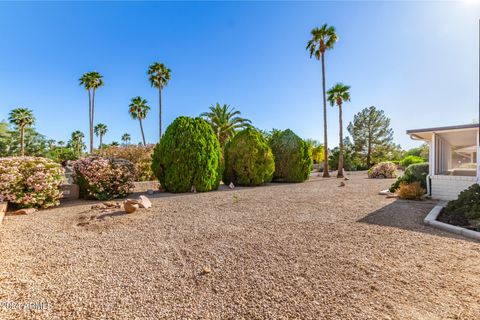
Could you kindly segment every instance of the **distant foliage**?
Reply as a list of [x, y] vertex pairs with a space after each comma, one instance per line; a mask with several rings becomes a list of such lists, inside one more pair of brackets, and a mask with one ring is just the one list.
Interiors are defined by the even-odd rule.
[[448, 213], [463, 216], [468, 219], [480, 219], [480, 184], [474, 184], [465, 190], [460, 193], [457, 200], [449, 201], [444, 210]]
[[135, 170], [133, 164], [126, 160], [110, 158], [106, 158], [95, 156], [80, 159], [74, 162], [73, 167], [74, 171], [73, 178], [75, 183], [79, 185], [81, 196], [90, 199], [107, 200], [124, 197], [128, 195], [133, 187], [134, 175]]
[[381, 162], [368, 170], [368, 177], [371, 178], [396, 178], [397, 167], [394, 163], [390, 162]]
[[0, 196], [9, 202], [14, 204], [20, 208], [46, 208], [59, 205], [62, 194], [60, 186], [63, 180], [63, 170], [59, 165], [48, 159], [36, 157], [10, 157], [8, 158], [0, 158]]
[[178, 118], [168, 127], [159, 144], [155, 146], [153, 155], [152, 170], [166, 191], [176, 193], [185, 192], [189, 192], [193, 189], [199, 192], [204, 192], [217, 189], [221, 180], [220, 164], [221, 158], [220, 144], [211, 127], [206, 121], [200, 118], [183, 117]]
[[400, 165], [405, 168], [406, 168], [412, 164], [421, 163], [425, 162], [425, 161], [422, 157], [410, 155], [408, 156], [407, 156], [400, 161]]
[[401, 183], [410, 183], [418, 181], [421, 184], [422, 188], [426, 189], [426, 178], [428, 174], [429, 170], [429, 163], [420, 163], [418, 164], [413, 164], [407, 167], [404, 173], [404, 175], [399, 177], [396, 181], [390, 188], [390, 192], [394, 192], [400, 187]]
[[291, 130], [288, 129], [275, 135], [273, 135], [269, 142], [275, 161], [275, 171], [272, 179], [276, 181], [295, 182], [302, 182], [308, 179], [310, 175], [312, 162], [311, 151], [306, 143]]
[[235, 135], [233, 139], [228, 142], [225, 148], [225, 161], [224, 182], [228, 185], [231, 181], [236, 185], [253, 186], [260, 185], [266, 182], [271, 182], [275, 168], [274, 158], [271, 150], [266, 140], [260, 132], [252, 128], [248, 128]]
[[124, 159], [130, 161], [134, 165], [135, 171], [134, 177], [135, 181], [148, 181], [157, 180], [151, 168], [153, 151], [153, 146], [130, 145], [121, 147], [119, 146], [109, 146], [96, 152], [103, 157], [111, 157], [119, 159]]
[[410, 183], [402, 182], [399, 187], [396, 193], [400, 199], [409, 200], [420, 200], [423, 195], [425, 194], [426, 190], [422, 187], [420, 181]]

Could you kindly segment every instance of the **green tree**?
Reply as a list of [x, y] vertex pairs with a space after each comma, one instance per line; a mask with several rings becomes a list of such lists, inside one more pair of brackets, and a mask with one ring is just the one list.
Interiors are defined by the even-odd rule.
[[214, 106], [212, 105], [209, 112], [205, 112], [200, 115], [202, 117], [211, 125], [214, 132], [219, 140], [219, 141], [223, 151], [223, 149], [227, 141], [233, 137], [238, 130], [246, 128], [250, 126], [251, 121], [247, 119], [240, 117], [241, 112], [232, 108], [228, 104], [221, 105], [217, 102]]
[[73, 132], [72, 131], [71, 138], [68, 143], [67, 146], [73, 149], [77, 157], [80, 156], [85, 146], [83, 139], [84, 139], [84, 135], [81, 131], [77, 130]]
[[326, 50], [332, 49], [337, 40], [337, 36], [334, 27], [324, 24], [319, 28], [315, 28], [311, 30], [312, 39], [308, 41], [306, 48], [309, 52], [311, 58], [314, 57], [318, 60], [321, 60], [322, 66], [322, 84], [323, 106], [324, 137], [324, 164], [323, 177], [329, 177], [328, 160], [327, 125], [327, 107], [326, 92], [325, 69], [325, 54]]
[[96, 137], [97, 136], [99, 136], [99, 149], [102, 149], [103, 145], [102, 140], [103, 142], [103, 136], [107, 133], [108, 129], [106, 125], [101, 123], [100, 123], [96, 125], [94, 129]]
[[121, 139], [124, 143], [124, 145], [128, 145], [130, 143], [131, 139], [131, 138], [130, 134], [126, 133], [124, 133], [121, 138]]
[[147, 100], [143, 99], [139, 96], [132, 98], [131, 103], [129, 106], [129, 112], [132, 118], [136, 120], [137, 119], [139, 120], [142, 137], [144, 147], [146, 144], [146, 142], [144, 134], [142, 120], [146, 118], [147, 115], [150, 108], [147, 104]]
[[369, 169], [373, 164], [372, 158], [378, 161], [385, 160], [381, 157], [389, 152], [396, 152], [397, 146], [392, 144], [393, 138], [393, 131], [390, 127], [390, 119], [385, 115], [383, 110], [379, 110], [372, 106], [362, 110], [354, 116], [354, 120], [348, 126], [348, 130], [353, 139], [355, 151], [361, 155], [362, 159]]
[[9, 124], [5, 121], [1, 121], [0, 124], [0, 157], [4, 157], [7, 156], [10, 148], [11, 134], [9, 128]]
[[331, 106], [337, 105], [339, 110], [339, 156], [338, 167], [337, 178], [343, 178], [343, 167], [344, 163], [343, 152], [343, 123], [342, 106], [344, 102], [350, 101], [350, 95], [349, 91], [350, 87], [345, 85], [341, 83], [336, 83], [328, 92], [328, 100]]
[[90, 72], [84, 74], [79, 80], [79, 84], [87, 89], [89, 97], [89, 124], [90, 148], [89, 150], [91, 154], [93, 151], [93, 144], [94, 122], [95, 98], [96, 90], [104, 85], [103, 76], [99, 73], [94, 71]]
[[159, 142], [162, 136], [162, 91], [169, 81], [171, 77], [171, 70], [164, 65], [164, 64], [159, 62], [155, 62], [150, 66], [148, 71], [149, 79], [151, 86], [159, 90]]
[[9, 115], [9, 121], [19, 129], [20, 133], [20, 153], [22, 157], [25, 155], [24, 148], [25, 143], [24, 138], [25, 127], [32, 127], [35, 122], [35, 116], [34, 118], [33, 113], [30, 109], [22, 108], [16, 108], [11, 111]]

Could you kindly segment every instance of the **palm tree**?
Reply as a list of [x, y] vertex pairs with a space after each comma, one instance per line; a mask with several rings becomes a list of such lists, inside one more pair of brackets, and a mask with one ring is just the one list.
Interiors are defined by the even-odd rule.
[[167, 84], [170, 79], [171, 75], [171, 70], [162, 63], [156, 62], [150, 66], [148, 71], [149, 79], [151, 86], [157, 88], [159, 91], [159, 142], [162, 136], [162, 90]]
[[83, 138], [84, 140], [84, 135], [81, 131], [77, 130], [73, 132], [72, 132], [70, 141], [69, 142], [70, 147], [72, 147], [77, 155], [80, 155], [84, 147]]
[[130, 142], [131, 138], [130, 134], [126, 133], [122, 135], [121, 139], [124, 143], [124, 145], [128, 145]]
[[245, 128], [250, 126], [251, 121], [247, 119], [239, 117], [241, 112], [230, 107], [229, 105], [225, 104], [222, 106], [217, 102], [215, 106], [212, 105], [210, 108], [210, 112], [203, 112], [200, 116], [205, 118], [209, 122], [218, 138], [220, 142], [221, 147], [223, 148], [228, 140], [235, 135], [236, 130]]
[[341, 83], [336, 83], [328, 92], [328, 100], [331, 106], [337, 105], [339, 109], [339, 125], [340, 129], [339, 136], [339, 148], [338, 169], [337, 178], [343, 178], [343, 164], [344, 160], [343, 155], [343, 135], [342, 112], [342, 104], [346, 101], [350, 101], [350, 94], [349, 92], [350, 86], [347, 86]]
[[84, 74], [79, 80], [79, 84], [87, 89], [89, 97], [89, 123], [90, 145], [90, 153], [94, 152], [93, 151], [93, 143], [94, 121], [94, 116], [95, 96], [96, 90], [100, 87], [104, 85], [103, 79], [102, 81], [103, 76], [97, 72], [93, 71], [94, 72], [89, 72]]
[[322, 85], [324, 121], [324, 160], [323, 177], [329, 177], [328, 162], [328, 154], [327, 131], [327, 111], [326, 92], [325, 69], [324, 55], [326, 50], [332, 49], [334, 44], [337, 40], [337, 36], [335, 32], [335, 27], [324, 24], [319, 28], [315, 28], [311, 30], [312, 39], [308, 41], [306, 48], [310, 52], [310, 57], [314, 56], [317, 60], [321, 59], [322, 65]]
[[65, 145], [65, 141], [61, 140], [57, 142], [57, 144], [59, 147], [63, 147]]
[[94, 129], [96, 137], [97, 136], [99, 136], [100, 143], [99, 148], [100, 149], [102, 149], [103, 143], [102, 144], [103, 137], [107, 132], [108, 130], [106, 125], [101, 123], [100, 123], [96, 125]]
[[142, 137], [144, 147], [146, 143], [143, 129], [142, 120], [145, 119], [150, 108], [147, 104], [147, 100], [143, 99], [139, 96], [136, 96], [138, 97], [132, 98], [131, 103], [129, 106], [129, 112], [132, 118], [134, 119], [138, 119], [139, 120]]
[[11, 111], [9, 115], [9, 121], [20, 129], [20, 137], [21, 155], [23, 158], [24, 154], [24, 137], [25, 127], [33, 126], [35, 122], [35, 117], [30, 109], [22, 108], [16, 108]]

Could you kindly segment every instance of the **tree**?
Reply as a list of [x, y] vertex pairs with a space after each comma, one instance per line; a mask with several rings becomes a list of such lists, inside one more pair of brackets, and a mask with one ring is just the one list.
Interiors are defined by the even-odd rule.
[[81, 131], [77, 130], [77, 131], [72, 132], [70, 141], [68, 142], [67, 146], [73, 149], [76, 155], [79, 156], [81, 155], [82, 151], [85, 147], [85, 145], [83, 141], [84, 137], [84, 135]]
[[97, 136], [99, 136], [100, 143], [99, 145], [99, 149], [102, 149], [103, 143], [102, 144], [103, 137], [107, 132], [108, 130], [106, 125], [101, 123], [100, 123], [96, 125], [94, 129], [96, 137]]
[[124, 143], [124, 145], [128, 145], [130, 143], [131, 139], [131, 138], [130, 134], [126, 133], [124, 133], [121, 138], [121, 139]]
[[343, 154], [343, 122], [342, 107], [343, 103], [350, 100], [350, 95], [349, 91], [350, 87], [345, 85], [341, 83], [336, 83], [328, 92], [328, 100], [331, 106], [337, 105], [339, 110], [339, 156], [338, 167], [337, 178], [343, 178], [343, 164], [344, 166], [343, 159], [344, 161]]
[[136, 120], [137, 119], [139, 120], [142, 137], [144, 147], [146, 143], [143, 129], [142, 120], [145, 119], [150, 108], [147, 104], [147, 100], [143, 99], [139, 96], [138, 96], [134, 98], [132, 98], [131, 103], [129, 106], [129, 112], [132, 118]]
[[327, 123], [327, 109], [325, 71], [325, 63], [324, 58], [326, 50], [332, 49], [337, 40], [337, 36], [335, 32], [335, 27], [325, 24], [318, 28], [312, 29], [311, 33], [312, 39], [308, 41], [306, 49], [309, 51], [311, 59], [314, 56], [317, 60], [321, 60], [322, 66], [322, 84], [323, 106], [324, 137], [324, 164], [323, 177], [329, 177], [328, 162]]
[[361, 155], [368, 169], [371, 167], [373, 163], [372, 159], [381, 157], [378, 156], [387, 152], [391, 149], [399, 149], [394, 145], [392, 144], [393, 138], [393, 131], [390, 127], [390, 119], [386, 117], [383, 110], [379, 110], [372, 106], [362, 110], [354, 116], [354, 120], [348, 126], [348, 130], [353, 139], [355, 151]]
[[24, 108], [16, 108], [11, 111], [9, 115], [9, 121], [14, 125], [20, 130], [20, 147], [21, 145], [20, 152], [22, 157], [25, 155], [24, 150], [24, 136], [25, 128], [33, 126], [35, 119], [31, 110]]
[[[25, 127], [23, 136], [24, 146], [24, 153], [29, 156], [36, 156], [45, 157], [48, 147], [47, 140], [45, 136], [37, 132], [34, 128], [30, 127]], [[15, 130], [10, 132], [8, 152], [8, 155], [12, 156], [17, 155], [21, 153], [21, 148], [22, 134], [17, 130]]]
[[159, 142], [162, 136], [162, 90], [167, 84], [170, 79], [171, 75], [171, 70], [164, 65], [164, 63], [156, 62], [150, 66], [148, 71], [149, 79], [151, 86], [157, 88], [159, 91]]
[[79, 80], [79, 84], [87, 89], [89, 97], [89, 124], [90, 146], [90, 153], [94, 152], [93, 151], [93, 142], [94, 122], [95, 98], [96, 90], [100, 87], [104, 85], [103, 79], [102, 81], [103, 76], [97, 72], [93, 71], [94, 72], [89, 72], [84, 74]]
[[230, 107], [229, 105], [225, 104], [222, 106], [217, 102], [215, 106], [212, 105], [210, 108], [210, 112], [205, 112], [200, 115], [202, 117], [211, 125], [214, 132], [219, 140], [219, 141], [223, 151], [223, 149], [227, 141], [234, 136], [236, 131], [249, 127], [251, 122], [250, 120], [240, 117], [241, 112]]

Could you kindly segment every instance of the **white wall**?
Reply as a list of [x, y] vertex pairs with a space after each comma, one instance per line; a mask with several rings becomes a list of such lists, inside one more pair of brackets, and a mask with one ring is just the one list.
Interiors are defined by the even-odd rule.
[[431, 177], [431, 193], [433, 199], [448, 200], [452, 200], [457, 199], [458, 194], [472, 185], [476, 183], [477, 179], [476, 177], [454, 176], [446, 176], [438, 175]]

